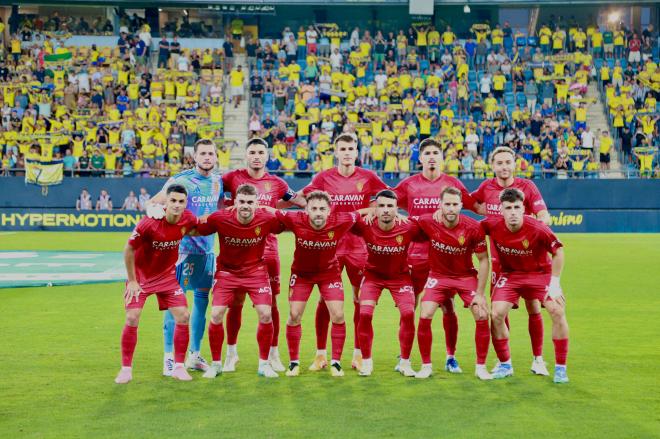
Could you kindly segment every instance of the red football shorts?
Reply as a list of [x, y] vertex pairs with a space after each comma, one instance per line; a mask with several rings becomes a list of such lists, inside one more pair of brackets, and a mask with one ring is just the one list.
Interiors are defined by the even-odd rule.
[[174, 271], [164, 276], [139, 283], [142, 290], [138, 297], [138, 301], [132, 300], [129, 304], [125, 304], [125, 309], [142, 309], [148, 297], [153, 294], [156, 294], [159, 306], [159, 310], [166, 310], [173, 307], [187, 307], [186, 295], [177, 280]]
[[396, 306], [399, 308], [400, 312], [404, 312], [408, 310], [414, 310], [415, 302], [415, 296], [411, 280], [409, 276], [398, 279], [381, 279], [374, 276], [366, 275], [365, 276], [360, 287], [359, 298], [360, 301], [373, 301], [377, 303], [381, 295], [383, 289], [388, 289], [392, 296]]
[[367, 258], [367, 252], [363, 252], [337, 255], [337, 256], [340, 267], [340, 271], [346, 268], [346, 271], [351, 284], [355, 287], [359, 287], [364, 274], [364, 268]]
[[213, 294], [212, 306], [229, 306], [236, 301], [234, 299], [247, 293], [254, 305], [272, 305], [272, 293], [268, 278], [268, 274], [265, 266], [257, 269], [249, 276], [238, 276], [228, 272], [220, 270], [216, 274], [212, 288]]
[[501, 273], [498, 278], [493, 292], [491, 298], [491, 302], [502, 301], [512, 303], [516, 308], [521, 297], [526, 300], [531, 300], [536, 299], [543, 302], [546, 298], [551, 277], [551, 273]]
[[430, 274], [424, 289], [424, 294], [421, 300], [423, 302], [427, 301], [434, 302], [441, 305], [447, 301], [452, 299], [458, 294], [463, 302], [465, 308], [469, 307], [473, 300], [478, 283], [477, 277], [469, 276], [456, 278], [452, 278], [440, 275]]
[[425, 287], [429, 274], [430, 267], [429, 266], [428, 259], [408, 259], [411, 270], [411, 277], [414, 290], [416, 296], [422, 293]]
[[265, 254], [265, 261], [267, 268], [271, 290], [273, 295], [280, 295], [280, 261], [279, 256], [276, 252], [271, 254]]
[[327, 301], [344, 301], [344, 295], [343, 286], [340, 273], [333, 277], [324, 276], [324, 278], [318, 277], [308, 277], [300, 276], [296, 274], [292, 274], [290, 278], [289, 287], [289, 302], [307, 302], [312, 292], [314, 286], [317, 284], [322, 300]]

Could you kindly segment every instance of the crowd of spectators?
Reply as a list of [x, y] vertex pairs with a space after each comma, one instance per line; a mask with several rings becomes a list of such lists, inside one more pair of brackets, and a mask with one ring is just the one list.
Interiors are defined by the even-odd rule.
[[446, 172], [467, 178], [488, 176], [488, 156], [495, 146], [505, 144], [517, 151], [518, 174], [526, 176], [594, 176], [609, 169], [617, 134], [607, 130], [592, 130], [588, 125], [588, 110], [598, 97], [598, 93], [589, 93], [589, 84], [598, 78], [598, 66], [621, 62], [625, 58], [636, 60], [635, 69], [643, 62], [648, 73], [645, 91], [652, 96], [657, 93], [660, 72], [653, 56], [656, 38], [651, 26], [643, 31], [637, 55], [634, 44], [623, 50], [619, 39], [636, 40], [638, 34], [620, 27], [603, 29], [593, 26], [542, 24], [536, 37], [530, 38], [505, 23], [493, 26], [474, 24], [467, 39], [459, 39], [450, 26], [440, 29], [420, 24], [397, 32], [368, 31], [356, 28], [348, 35], [311, 26], [283, 30], [281, 38], [248, 49], [248, 59], [251, 64], [250, 103], [254, 112], [250, 119], [250, 133], [267, 138], [273, 145], [273, 157], [268, 167], [287, 176], [330, 168], [333, 164], [331, 142], [334, 135], [343, 131], [354, 131], [360, 139], [361, 164], [393, 176], [406, 174], [417, 169], [418, 141], [434, 135], [444, 145]]
[[114, 205], [111, 197], [107, 190], [103, 189], [100, 192], [98, 197], [95, 201], [87, 188], [83, 188], [77, 198], [75, 208], [79, 211], [83, 210], [110, 211], [114, 209], [125, 211], [135, 211], [144, 212], [146, 209], [146, 203], [151, 197], [146, 188], [142, 187], [137, 196], [132, 189], [124, 199], [122, 205], [118, 207]]
[[200, 138], [214, 139], [219, 145], [219, 163], [222, 168], [229, 167], [230, 147], [223, 144], [224, 98], [223, 50], [192, 50], [182, 47], [177, 37], [159, 39], [156, 53], [150, 53], [152, 38], [148, 25], [143, 25], [135, 34], [122, 27], [115, 47], [65, 47], [58, 35], [48, 35], [39, 43], [24, 44], [18, 34], [13, 35], [8, 48], [9, 53], [1, 52], [0, 63], [0, 109], [2, 120], [0, 127], [0, 146], [3, 174], [21, 173], [11, 169], [24, 167], [26, 159], [63, 160], [67, 175], [126, 176], [132, 175], [164, 177], [193, 166], [189, 148]]

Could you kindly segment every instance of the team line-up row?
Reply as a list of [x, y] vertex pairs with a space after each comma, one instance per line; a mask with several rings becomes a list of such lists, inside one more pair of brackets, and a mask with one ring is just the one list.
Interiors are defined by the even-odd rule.
[[[552, 318], [555, 353], [555, 383], [567, 382], [568, 327], [564, 311], [565, 303], [559, 280], [563, 264], [563, 246], [541, 220], [548, 213], [537, 189], [528, 181], [512, 177], [514, 154], [507, 148], [500, 148], [491, 157], [497, 176], [469, 195], [460, 181], [441, 173], [442, 149], [431, 140], [420, 147], [423, 172], [403, 181], [390, 191], [374, 174], [354, 166], [357, 147], [354, 136], [346, 135], [335, 140], [338, 167], [320, 174], [299, 194], [292, 193], [284, 182], [263, 172], [268, 150], [259, 139], [247, 143], [248, 168], [221, 175], [213, 172], [214, 145], [196, 144], [196, 169], [173, 178], [150, 204], [149, 217], [140, 220], [125, 249], [128, 280], [125, 293], [126, 324], [122, 333], [122, 368], [115, 382], [130, 382], [140, 314], [147, 296], [156, 293], [160, 309], [169, 309], [173, 319], [172, 343], [174, 354], [168, 365], [167, 323], [164, 374], [190, 381], [189, 368], [203, 370], [207, 379], [235, 369], [237, 361], [236, 341], [244, 297], [249, 294], [258, 315], [259, 376], [276, 377], [284, 369], [288, 377], [300, 375], [299, 350], [302, 314], [315, 284], [322, 298], [316, 313], [317, 354], [310, 371], [327, 368], [326, 340], [330, 321], [332, 376], [344, 376], [340, 360], [346, 335], [343, 311], [342, 269], [346, 267], [354, 292], [355, 349], [352, 365], [362, 377], [372, 375], [373, 312], [382, 290], [389, 289], [400, 313], [400, 360], [396, 368], [402, 375], [428, 378], [433, 372], [431, 361], [431, 319], [438, 308], [442, 308], [447, 350], [446, 371], [462, 372], [454, 355], [458, 327], [452, 299], [457, 294], [475, 317], [476, 375], [480, 379], [505, 378], [513, 374], [508, 344], [508, 312], [524, 298], [529, 312], [534, 374], [549, 375], [542, 358], [543, 324], [539, 311], [542, 303]], [[279, 314], [275, 299], [279, 289], [279, 264], [275, 234], [291, 229], [295, 236], [295, 249], [289, 285], [290, 314], [285, 328], [290, 360], [288, 370], [280, 363], [276, 340], [279, 329]], [[210, 366], [199, 355], [209, 288], [212, 292], [212, 312], [208, 328], [212, 359]], [[414, 339], [416, 295], [421, 308], [416, 332], [423, 365], [417, 373], [411, 368], [410, 357]], [[194, 289], [191, 353], [185, 362], [189, 339], [189, 317], [184, 289]], [[232, 196], [233, 207], [221, 210], [200, 205], [217, 202], [223, 186]], [[491, 373], [485, 367], [491, 336], [499, 361]], [[481, 223], [459, 213], [464, 206], [487, 216]], [[214, 234], [219, 236], [220, 250], [214, 275], [212, 250]], [[225, 313], [227, 317], [227, 356], [224, 367], [221, 362]], [[491, 309], [484, 295], [491, 267]], [[304, 207], [304, 211], [276, 210], [294, 203]], [[408, 211], [409, 219], [397, 214], [399, 207]], [[490, 265], [485, 238], [490, 239]], [[478, 269], [473, 266], [473, 254], [478, 259]], [[210, 288], [199, 285], [212, 279]]]

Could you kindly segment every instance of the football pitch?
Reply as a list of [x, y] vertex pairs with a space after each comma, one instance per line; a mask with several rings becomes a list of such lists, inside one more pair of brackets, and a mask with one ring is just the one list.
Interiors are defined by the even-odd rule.
[[[555, 386], [550, 378], [530, 375], [531, 354], [525, 310], [514, 311], [511, 317], [511, 347], [515, 376], [505, 380], [480, 383], [474, 376], [474, 324], [468, 310], [459, 309], [460, 330], [457, 357], [465, 373], [451, 376], [444, 371], [444, 338], [440, 314], [434, 320], [434, 376], [428, 380], [406, 379], [393, 371], [398, 351], [398, 314], [388, 294], [384, 293], [374, 317], [374, 375], [361, 379], [350, 369], [344, 378], [332, 378], [329, 372], [307, 372], [307, 367], [314, 356], [314, 292], [304, 319], [301, 347], [302, 376], [269, 380], [257, 377], [256, 315], [247, 305], [239, 341], [239, 370], [208, 381], [195, 372], [189, 384], [162, 377], [162, 316], [153, 297], [147, 302], [140, 326], [133, 381], [124, 387], [112, 383], [120, 365], [119, 339], [123, 321], [123, 283], [112, 283], [0, 289], [2, 313], [0, 328], [4, 358], [0, 365], [0, 437], [202, 437], [466, 437], [637, 438], [660, 437], [660, 271], [658, 263], [660, 235], [563, 234], [567, 261], [562, 279], [571, 331], [568, 373], [571, 383]], [[123, 248], [127, 233], [70, 233], [24, 232], [0, 234], [0, 251], [50, 251], [117, 252]], [[287, 234], [280, 238], [283, 292], [279, 299], [282, 318], [280, 349], [283, 362], [288, 361], [284, 331], [287, 309], [287, 283], [292, 251], [292, 236]], [[352, 349], [352, 306], [346, 304], [347, 340], [342, 364], [348, 368]], [[554, 364], [549, 317], [545, 315], [546, 331], [544, 355], [551, 371]], [[420, 366], [419, 353], [415, 342], [412, 359], [415, 370]], [[496, 359], [491, 347], [487, 364], [491, 367]], [[202, 354], [210, 358], [206, 337]]]

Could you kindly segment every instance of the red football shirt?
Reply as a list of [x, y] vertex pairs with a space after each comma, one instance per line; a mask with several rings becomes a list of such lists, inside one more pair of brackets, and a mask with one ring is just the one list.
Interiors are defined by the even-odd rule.
[[[499, 198], [500, 194], [505, 188], [498, 183], [496, 178], [492, 178], [482, 182], [476, 191], [471, 194], [475, 201], [479, 203], [485, 203], [487, 216], [497, 215], [501, 215]], [[522, 191], [525, 197], [524, 203], [526, 215], [534, 215], [543, 210], [547, 210], [547, 207], [536, 185], [530, 180], [516, 177], [511, 187]]]
[[[315, 190], [325, 191], [331, 195], [334, 212], [352, 212], [359, 209], [369, 207], [372, 197], [381, 190], [388, 188], [374, 172], [357, 167], [352, 175], [348, 177], [341, 176], [336, 167], [317, 174], [309, 185], [302, 190], [306, 194]], [[353, 233], [348, 233], [340, 243], [337, 255], [344, 255], [357, 252], [364, 252], [364, 242]]]
[[511, 232], [506, 226], [503, 216], [492, 216], [481, 221], [481, 226], [483, 230], [491, 239], [497, 251], [500, 269], [502, 273], [539, 273], [547, 274], [551, 272], [552, 267], [550, 253], [554, 255], [559, 247], [563, 246], [548, 226], [532, 217], [525, 217], [521, 229], [516, 232]]
[[291, 273], [299, 276], [319, 278], [335, 278], [340, 275], [339, 266], [336, 256], [338, 244], [346, 233], [352, 228], [359, 216], [355, 213], [340, 212], [331, 214], [325, 227], [318, 231], [310, 225], [308, 213], [299, 211], [277, 211], [277, 217], [286, 228], [294, 233], [296, 242]]
[[[420, 216], [424, 214], [435, 212], [440, 206], [441, 202], [440, 194], [448, 186], [455, 187], [461, 191], [464, 208], [474, 210], [475, 201], [460, 180], [454, 177], [442, 173], [436, 180], [429, 180], [420, 173], [408, 177], [404, 179], [394, 188], [394, 192], [397, 194], [399, 207], [406, 210], [410, 216]], [[413, 242], [410, 247], [409, 252], [410, 259], [427, 259], [429, 255], [429, 242]]]
[[[235, 198], [236, 190], [240, 185], [246, 183], [251, 184], [257, 188], [259, 204], [269, 206], [275, 208], [279, 200], [287, 201], [295, 197], [295, 192], [291, 191], [287, 183], [279, 177], [266, 173], [262, 178], [258, 179], [251, 177], [246, 169], [237, 169], [222, 175], [224, 189], [231, 194], [232, 198]], [[278, 254], [278, 243], [275, 235], [269, 235], [266, 244], [265, 254]], [[227, 204], [232, 204], [232, 201]]]
[[458, 224], [452, 229], [446, 227], [444, 223], [435, 221], [430, 213], [412, 220], [416, 220], [424, 235], [428, 237], [430, 244], [429, 260], [430, 272], [436, 276], [449, 277], [456, 277], [477, 276], [477, 271], [474, 267], [472, 255], [478, 253], [482, 253], [487, 251], [485, 235], [480, 226], [478, 221], [464, 215], [460, 215]]
[[129, 245], [135, 249], [135, 267], [137, 282], [142, 283], [150, 283], [155, 279], [174, 272], [176, 263], [179, 255], [178, 251], [181, 240], [186, 233], [197, 226], [198, 220], [189, 210], [185, 210], [179, 221], [175, 224], [170, 224], [165, 218], [159, 219], [144, 217], [139, 221], [128, 241]]
[[415, 221], [396, 225], [390, 231], [384, 231], [379, 227], [376, 218], [370, 226], [360, 218], [354, 228], [355, 232], [363, 237], [367, 246], [368, 256], [365, 272], [374, 274], [383, 279], [400, 279], [405, 276], [409, 276], [410, 271], [407, 261], [408, 248], [413, 239], [419, 239], [420, 231]]
[[197, 228], [198, 232], [203, 235], [218, 233], [220, 248], [220, 252], [216, 260], [216, 276], [221, 271], [229, 272], [238, 276], [248, 276], [264, 264], [264, 253], [267, 237], [272, 233], [278, 233], [282, 232], [282, 226], [274, 215], [263, 210], [257, 210], [253, 219], [249, 224], [245, 225], [238, 221], [236, 212], [223, 210], [215, 212], [208, 217], [206, 224], [200, 224]]

